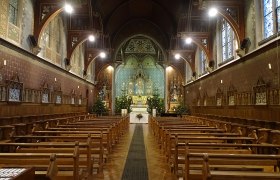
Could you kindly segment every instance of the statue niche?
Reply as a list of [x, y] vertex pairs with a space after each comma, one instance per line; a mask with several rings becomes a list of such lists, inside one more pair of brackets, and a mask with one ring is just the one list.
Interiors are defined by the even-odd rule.
[[135, 91], [136, 95], [141, 96], [145, 95], [144, 94], [144, 85], [145, 83], [143, 78], [139, 77], [140, 78], [137, 78], [135, 86]]
[[147, 96], [151, 96], [153, 92], [152, 91], [153, 87], [153, 83], [151, 79], [145, 75], [143, 67], [141, 63], [138, 63], [138, 65], [136, 69], [135, 67], [136, 73], [132, 76], [134, 77], [130, 77], [129, 80], [127, 88], [127, 92], [129, 96], [132, 96], [133, 102], [133, 104], [146, 104], [146, 100]]
[[146, 89], [145, 93], [146, 95], [151, 96], [153, 93], [153, 83], [151, 79], [149, 77], [146, 84], [146, 88], [145, 91]]
[[144, 88], [146, 76], [145, 76], [143, 68], [141, 63], [139, 63], [137, 68], [136, 73], [134, 76], [135, 85], [134, 86], [134, 95], [136, 95], [140, 96], [144, 95]]

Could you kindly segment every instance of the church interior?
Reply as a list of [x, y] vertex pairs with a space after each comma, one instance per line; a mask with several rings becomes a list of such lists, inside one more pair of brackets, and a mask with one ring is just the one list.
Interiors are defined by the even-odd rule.
[[280, 36], [280, 0], [89, 0], [0, 0], [0, 179], [57, 180], [71, 179], [76, 180], [94, 179], [125, 180], [172, 180], [178, 179], [193, 180], [280, 179]]

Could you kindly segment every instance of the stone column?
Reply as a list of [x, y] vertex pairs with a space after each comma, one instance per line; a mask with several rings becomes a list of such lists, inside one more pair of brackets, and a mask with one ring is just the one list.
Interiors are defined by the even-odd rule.
[[111, 82], [112, 86], [112, 93], [111, 91], [112, 95], [112, 115], [115, 115], [115, 93], [116, 95], [115, 88], [116, 88], [115, 81], [115, 76], [117, 64], [115, 62], [113, 65], [113, 69], [112, 72], [113, 70], [112, 75], [112, 84]]

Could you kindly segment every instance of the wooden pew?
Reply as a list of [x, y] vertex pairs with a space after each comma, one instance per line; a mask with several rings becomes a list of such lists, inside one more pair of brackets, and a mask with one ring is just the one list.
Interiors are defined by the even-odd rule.
[[[78, 162], [79, 158], [79, 154], [78, 149], [74, 149], [74, 153], [62, 153], [58, 154], [46, 153], [0, 153], [0, 165], [4, 167], [35, 167], [35, 176], [39, 176], [38, 180], [43, 178], [50, 179], [56, 179], [56, 180], [68, 178], [69, 179], [80, 180], [79, 173], [79, 166]], [[65, 164], [67, 167], [67, 173], [64, 168]], [[70, 172], [69, 167], [72, 167]]]
[[1, 152], [6, 152], [29, 153], [71, 153], [75, 147], [75, 146], [79, 146], [79, 165], [81, 170], [82, 168], [86, 169], [85, 174], [90, 176], [93, 172], [93, 158], [91, 154], [91, 138], [89, 137], [87, 142], [83, 143], [79, 143], [77, 142], [73, 143], [57, 142], [53, 142], [33, 143], [0, 143], [0, 148]]
[[[185, 179], [187, 180], [191, 179], [214, 180], [220, 180], [224, 179], [231, 180], [242, 179], [251, 180], [260, 179], [258, 180], [267, 179], [274, 180], [280, 178], [280, 173], [274, 170], [279, 170], [279, 165], [280, 155], [266, 155], [244, 154], [219, 154], [197, 153], [187, 153], [186, 156], [185, 167]], [[190, 170], [190, 164], [200, 164], [203, 168], [200, 170]], [[263, 167], [275, 169], [272, 171], [268, 170], [264, 170], [260, 171], [258, 167], [265, 168]], [[253, 167], [257, 167], [258, 170], [254, 170]], [[245, 171], [247, 167], [250, 171]], [[214, 168], [211, 167], [214, 166]]]
[[[73, 151], [69, 152], [61, 152], [56, 153], [56, 162], [58, 171], [57, 175], [58, 177], [62, 176], [62, 178], [66, 176], [68, 178], [77, 180], [80, 179], [79, 170], [80, 172], [79, 165], [79, 147], [77, 144], [75, 147], [71, 149]], [[7, 164], [26, 165], [26, 164], [41, 163], [41, 161], [47, 161], [48, 159], [41, 158], [44, 156], [46, 157], [46, 156], [50, 157], [50, 155], [54, 153], [52, 152], [32, 152], [28, 151], [28, 153], [17, 152], [15, 153], [0, 153], [0, 160], [1, 164], [7, 166]], [[39, 170], [42, 166], [45, 172], [45, 170], [47, 166], [46, 165], [42, 165], [36, 164], [36, 166], [35, 167]], [[36, 159], [31, 158], [31, 160], [29, 160], [29, 154], [32, 157], [40, 156]]]
[[[246, 137], [220, 137], [222, 136], [216, 137], [201, 137], [197, 136], [191, 137], [193, 136], [185, 137], [180, 137], [174, 136], [176, 137], [171, 137], [171, 143], [167, 150], [167, 159], [171, 166], [172, 167], [174, 167], [174, 172], [177, 172], [178, 170], [178, 161], [179, 157], [178, 152], [179, 154], [178, 146], [177, 144], [186, 142], [191, 143], [205, 143], [209, 142], [214, 143], [229, 143], [229, 142], [234, 144], [235, 143], [243, 142], [249, 140], [250, 140], [252, 144], [255, 140], [254, 138]], [[224, 150], [223, 148], [223, 152], [220, 153], [232, 153], [232, 151]], [[234, 152], [237, 153], [248, 153], [247, 151], [245, 152], [242, 150], [239, 152]], [[213, 152], [213, 150], [210, 150], [210, 152]]]
[[211, 143], [207, 142], [209, 143], [178, 143], [175, 150], [174, 157], [174, 171], [178, 176], [180, 175], [179, 170], [180, 170], [184, 169], [185, 165], [185, 154], [188, 153], [209, 153], [230, 154], [257, 154], [260, 152], [264, 152], [263, 149], [267, 149], [269, 148], [270, 150], [268, 154], [279, 154], [280, 150], [279, 152], [280, 145], [266, 144], [245, 144], [223, 143]]
[[13, 136], [12, 138], [13, 142], [47, 142], [45, 143], [54, 142], [73, 142], [77, 141], [81, 143], [82, 142], [86, 142], [88, 141], [88, 137], [90, 137], [91, 141], [91, 153], [94, 158], [95, 161], [98, 165], [98, 172], [102, 172], [103, 170], [103, 166], [105, 161], [104, 157], [104, 153], [103, 140], [102, 134], [98, 135], [93, 135], [87, 134], [89, 135], [81, 135], [77, 136], [73, 135], [65, 136], [66, 135], [60, 136], [34, 136], [30, 135], [22, 136]]
[[103, 140], [102, 140], [104, 148], [104, 151], [108, 151], [108, 153], [111, 152], [112, 146], [113, 146], [112, 141], [111, 133], [103, 129], [96, 128], [98, 129], [90, 128], [85, 129], [79, 128], [48, 128], [50, 129], [39, 131], [33, 131], [33, 135], [43, 136], [47, 135], [54, 136], [67, 136], [71, 135], [84, 136], [90, 134], [94, 136], [95, 135], [99, 136], [98, 135], [102, 134]]

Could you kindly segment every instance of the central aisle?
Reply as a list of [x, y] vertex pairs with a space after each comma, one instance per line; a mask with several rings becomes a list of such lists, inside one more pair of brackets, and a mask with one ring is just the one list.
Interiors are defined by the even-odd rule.
[[[152, 132], [149, 128], [149, 124], [139, 124], [138, 125], [142, 126], [145, 148], [146, 160], [148, 172], [148, 180], [176, 180], [176, 176], [170, 172], [169, 167], [163, 154], [160, 150], [158, 145]], [[104, 166], [103, 173], [100, 173], [94, 176], [94, 179], [103, 180], [122, 180], [122, 175], [124, 171], [126, 162], [128, 157], [128, 153], [131, 145], [136, 125], [138, 124], [130, 124], [129, 128], [125, 134], [120, 138], [120, 142], [116, 144], [113, 148], [112, 152], [109, 156], [107, 161]], [[133, 177], [132, 180], [137, 179]], [[138, 163], [137, 161], [132, 163]]]
[[146, 151], [144, 142], [143, 129], [142, 124], [136, 124], [133, 137], [130, 146], [125, 166], [122, 177], [122, 180], [148, 180], [148, 174], [146, 158]]

